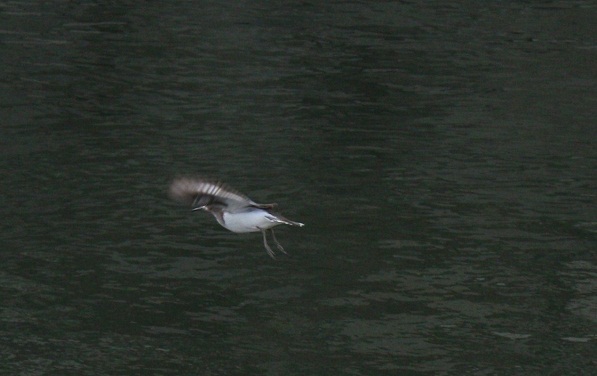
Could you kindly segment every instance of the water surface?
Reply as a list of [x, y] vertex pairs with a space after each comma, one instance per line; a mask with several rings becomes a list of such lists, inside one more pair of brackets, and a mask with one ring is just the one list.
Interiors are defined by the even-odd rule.
[[[1, 157], [0, 372], [13, 375], [178, 374], [218, 375], [589, 374], [596, 368], [597, 266], [595, 79], [595, 5], [590, 1], [476, 3], [349, 2], [280, 4], [265, 2], [181, 2], [130, 4], [18, 2], [0, 6], [0, 57]], [[264, 252], [259, 234], [238, 235], [225, 231], [211, 218], [168, 201], [166, 193], [170, 179], [185, 173], [220, 177], [258, 202], [277, 202], [287, 217], [307, 224], [304, 228], [281, 228], [276, 234], [289, 253], [272, 260]]]

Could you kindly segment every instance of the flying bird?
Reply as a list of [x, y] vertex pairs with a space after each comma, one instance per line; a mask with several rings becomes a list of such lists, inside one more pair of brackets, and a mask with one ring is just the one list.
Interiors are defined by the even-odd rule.
[[278, 250], [286, 254], [285, 250], [276, 238], [273, 227], [281, 224], [302, 227], [303, 223], [291, 221], [275, 211], [277, 204], [260, 204], [253, 201], [248, 197], [219, 181], [200, 178], [181, 177], [174, 180], [171, 184], [169, 191], [170, 198], [181, 203], [190, 204], [192, 211], [204, 210], [212, 214], [221, 226], [235, 233], [262, 232], [264, 246], [269, 256], [275, 259], [275, 255], [268, 243], [266, 231], [269, 231]]

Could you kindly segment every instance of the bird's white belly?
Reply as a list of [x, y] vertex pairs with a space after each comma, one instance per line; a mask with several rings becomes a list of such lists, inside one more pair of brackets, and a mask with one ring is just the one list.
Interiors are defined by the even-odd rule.
[[223, 214], [224, 227], [233, 232], [241, 233], [248, 232], [255, 232], [274, 227], [280, 223], [273, 222], [267, 218], [267, 213], [259, 210], [254, 211], [250, 211], [232, 214], [225, 212]]

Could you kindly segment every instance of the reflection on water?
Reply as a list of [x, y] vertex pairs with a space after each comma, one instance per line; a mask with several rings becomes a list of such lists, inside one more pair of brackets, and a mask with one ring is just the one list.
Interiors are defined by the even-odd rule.
[[[4, 110], [0, 141], [2, 248], [0, 275], [0, 371], [9, 374], [297, 374], [454, 374], [492, 373], [540, 374], [547, 367], [554, 373], [587, 374], [594, 368], [596, 297], [594, 170], [597, 166], [593, 130], [592, 74], [592, 4], [582, 2], [535, 5], [514, 3], [432, 6], [377, 2], [280, 7], [267, 3], [246, 5], [180, 3], [131, 5], [9, 3], [1, 9], [3, 50], [0, 104]], [[260, 234], [231, 234], [205, 216], [188, 212], [167, 200], [166, 191], [173, 175], [199, 173], [227, 180], [259, 202], [278, 202], [290, 218], [299, 218], [307, 224], [301, 233], [283, 229], [277, 233], [289, 252], [273, 261], [262, 251]]]

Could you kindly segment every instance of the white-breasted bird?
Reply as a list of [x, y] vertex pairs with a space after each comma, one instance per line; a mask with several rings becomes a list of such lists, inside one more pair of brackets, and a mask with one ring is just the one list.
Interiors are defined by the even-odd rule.
[[262, 232], [263, 240], [266, 251], [274, 259], [275, 255], [268, 243], [266, 233], [269, 230], [277, 247], [281, 252], [286, 253], [276, 237], [273, 228], [278, 225], [283, 224], [302, 227], [304, 224], [287, 219], [275, 211], [277, 204], [258, 204], [246, 196], [221, 182], [202, 178], [181, 177], [174, 180], [170, 186], [169, 195], [173, 200], [191, 205], [192, 211], [203, 210], [209, 212], [214, 216], [220, 225], [235, 233]]

